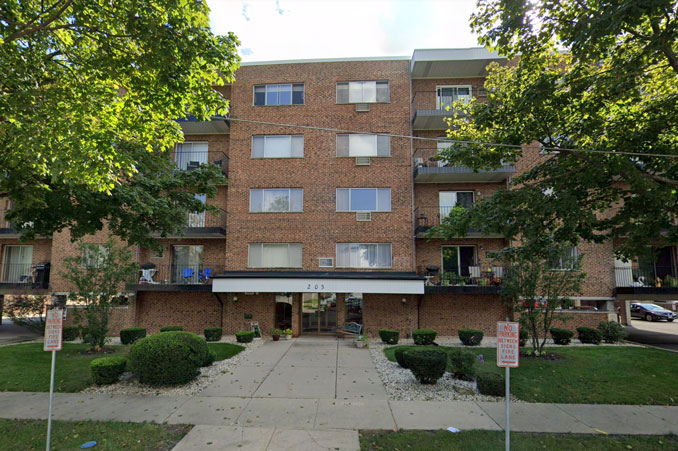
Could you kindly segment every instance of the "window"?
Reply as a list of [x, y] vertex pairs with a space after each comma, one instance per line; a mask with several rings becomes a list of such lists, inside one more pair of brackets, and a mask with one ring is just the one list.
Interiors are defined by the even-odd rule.
[[339, 243], [336, 245], [337, 259], [336, 267], [365, 268], [390, 268], [392, 257], [392, 247], [390, 243], [376, 244], [352, 243]]
[[436, 89], [436, 99], [437, 109], [444, 109], [448, 106], [450, 106], [456, 101], [460, 101], [469, 102], [472, 97], [472, 87], [469, 85], [465, 85], [461, 86], [438, 86]]
[[99, 244], [95, 244], [93, 248], [87, 248], [83, 250], [82, 257], [82, 267], [92, 267], [97, 268], [102, 266], [105, 262], [108, 256], [108, 250], [105, 245]]
[[391, 211], [391, 188], [337, 188], [336, 193], [336, 209], [338, 212], [349, 211]]
[[476, 246], [442, 246], [442, 271], [445, 273], [455, 274], [457, 276], [466, 277], [470, 277], [470, 267], [476, 265]]
[[555, 251], [549, 259], [549, 263], [551, 268], [555, 270], [574, 270], [577, 268], [578, 260], [578, 250], [576, 246], [572, 246], [564, 248], [560, 251]]
[[373, 157], [390, 157], [390, 136], [385, 134], [337, 134], [336, 143], [336, 153], [337, 157], [360, 157], [364, 156]]
[[32, 275], [32, 269], [33, 245], [6, 245], [4, 248], [4, 257], [2, 271], [2, 282], [9, 283], [26, 283], [30, 282]]
[[172, 272], [172, 283], [193, 284], [201, 283], [203, 275], [203, 245], [173, 245]]
[[390, 101], [389, 81], [354, 81], [350, 82], [337, 82], [337, 103], [386, 103]]
[[303, 189], [299, 188], [285, 188], [279, 189], [250, 189], [250, 212], [299, 212], [303, 211]]
[[252, 158], [304, 158], [304, 135], [256, 135], [252, 137]]
[[[206, 211], [200, 212], [192, 212], [188, 214], [188, 218], [187, 225], [188, 228], [201, 228], [206, 227]], [[205, 204], [206, 200], [206, 194], [195, 194], [194, 197], [198, 200]]]
[[345, 323], [352, 322], [362, 324], [362, 315], [363, 297], [362, 293], [346, 293], [345, 298], [346, 313], [345, 314]]
[[192, 171], [200, 167], [201, 164], [208, 164], [208, 142], [186, 142], [176, 145], [175, 162], [180, 170]]
[[474, 191], [441, 191], [439, 194], [439, 213], [441, 218], [449, 216], [453, 208], [456, 207], [471, 208], [474, 201]]
[[249, 245], [249, 253], [248, 266], [252, 268], [298, 268], [302, 267], [302, 244], [298, 243], [253, 243]]
[[305, 103], [304, 88], [304, 83], [298, 84], [278, 84], [254, 85], [254, 106], [273, 105], [301, 105]]

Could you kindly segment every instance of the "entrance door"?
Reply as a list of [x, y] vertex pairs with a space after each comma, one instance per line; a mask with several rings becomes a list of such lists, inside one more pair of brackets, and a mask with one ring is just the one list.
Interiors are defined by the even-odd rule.
[[302, 332], [309, 333], [331, 333], [336, 331], [337, 325], [337, 311], [336, 294], [332, 293], [303, 293], [302, 298]]

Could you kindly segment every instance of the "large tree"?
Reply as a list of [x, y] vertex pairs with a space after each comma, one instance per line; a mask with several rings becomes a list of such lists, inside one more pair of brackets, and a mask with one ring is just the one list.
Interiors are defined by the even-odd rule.
[[594, 242], [620, 238], [619, 252], [631, 257], [647, 244], [666, 245], [678, 243], [678, 134], [678, 11], [674, 0], [579, 1], [575, 0], [479, 0], [477, 12], [472, 16], [472, 28], [481, 35], [480, 41], [512, 59], [505, 66], [491, 65], [486, 83], [487, 102], [456, 103], [450, 113], [448, 137], [466, 143], [454, 143], [443, 154], [444, 159], [478, 169], [500, 166], [504, 162], [516, 162], [527, 156], [536, 163], [514, 179], [510, 190], [504, 190], [444, 224], [441, 231], [448, 236], [462, 233], [468, 227], [500, 230], [534, 249], [545, 249], [554, 241], [575, 243], [581, 239]]
[[69, 226], [75, 237], [94, 232], [110, 221], [114, 232], [133, 241], [144, 241], [151, 229], [174, 232], [187, 212], [205, 208], [188, 193], [214, 193], [213, 185], [221, 177], [214, 168], [204, 168], [188, 176], [171, 169], [167, 150], [184, 138], [175, 119], [191, 116], [202, 120], [227, 113], [228, 101], [212, 86], [230, 83], [239, 62], [236, 36], [216, 36], [210, 30], [207, 4], [197, 0], [93, 0], [12, 0], [0, 3], [0, 171], [0, 198], [9, 198], [14, 206], [8, 218], [15, 220], [27, 238], [37, 234], [47, 235]]

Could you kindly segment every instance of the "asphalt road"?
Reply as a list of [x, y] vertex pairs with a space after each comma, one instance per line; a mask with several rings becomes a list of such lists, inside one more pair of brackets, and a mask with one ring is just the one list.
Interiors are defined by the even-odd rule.
[[678, 320], [671, 323], [665, 321], [653, 322], [649, 322], [637, 319], [633, 319], [630, 326], [626, 326], [627, 336], [628, 340], [644, 344], [655, 346], [669, 350], [678, 351]]

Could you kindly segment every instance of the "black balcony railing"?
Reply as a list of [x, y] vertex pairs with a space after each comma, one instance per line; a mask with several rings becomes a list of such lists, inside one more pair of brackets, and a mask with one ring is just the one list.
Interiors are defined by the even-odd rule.
[[657, 289], [664, 288], [671, 288], [678, 289], [678, 277], [676, 269], [672, 266], [668, 265], [656, 265], [648, 268], [619, 267], [615, 267], [616, 287], [647, 288], [653, 288]]
[[21, 288], [47, 289], [49, 285], [50, 267], [50, 263], [41, 263], [37, 264], [27, 263], [5, 263], [0, 266], [0, 284], [7, 286], [13, 286]]
[[416, 110], [438, 110], [442, 114], [451, 115], [447, 111], [447, 105], [451, 108], [455, 101], [468, 101], [475, 97], [482, 101], [487, 97], [485, 88], [472, 87], [471, 90], [471, 95], [439, 95], [439, 92], [434, 90], [430, 91], [415, 91], [411, 104], [411, 110], [413, 115]]
[[[178, 263], [170, 265], [156, 265], [152, 268], [140, 269], [135, 283], [141, 285], [204, 285], [211, 284], [212, 278], [217, 274], [223, 272], [224, 268], [223, 265], [215, 265], [207, 263], [193, 264], [184, 264]], [[144, 267], [151, 265], [142, 265]]]
[[213, 164], [220, 168], [222, 174], [228, 176], [229, 158], [223, 151], [180, 151], [178, 152], [174, 152], [172, 158], [179, 170], [188, 171], [192, 171], [197, 169], [203, 164]]
[[441, 271], [436, 267], [430, 267], [425, 270], [420, 270], [418, 273], [426, 278], [425, 288], [427, 293], [447, 293], [451, 292], [466, 293], [496, 293], [501, 289], [502, 283], [506, 273], [505, 268], [501, 266], [494, 266], [482, 267], [479, 265], [474, 265], [461, 268], [461, 274]]
[[[441, 206], [429, 207], [426, 206], [422, 207], [417, 207], [414, 212], [415, 216], [415, 233], [418, 234], [422, 233], [433, 227], [441, 225], [443, 219], [450, 216], [453, 206]], [[470, 234], [479, 234], [481, 229], [472, 229], [467, 232]]]

